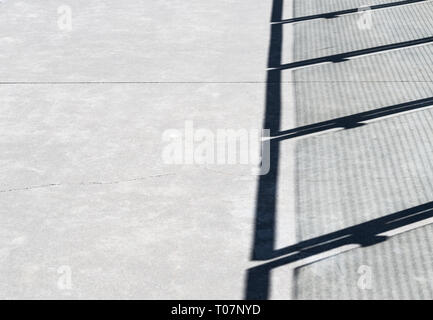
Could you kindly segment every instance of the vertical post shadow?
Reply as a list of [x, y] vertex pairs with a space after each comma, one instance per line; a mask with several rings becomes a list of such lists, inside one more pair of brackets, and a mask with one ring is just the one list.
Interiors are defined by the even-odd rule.
[[[255, 225], [252, 254], [252, 260], [262, 260], [266, 259], [272, 255], [274, 249], [275, 233], [275, 220], [277, 189], [277, 183], [279, 159], [279, 141], [271, 141], [270, 148], [270, 169], [268, 174], [260, 176], [256, 200]], [[265, 105], [264, 128], [270, 130], [271, 136], [280, 131], [281, 99], [281, 70], [269, 70], [267, 73], [267, 83]], [[246, 299], [267, 299], [269, 287], [269, 273], [249, 270], [247, 274]], [[269, 68], [277, 67], [281, 65], [283, 25], [279, 24], [272, 24], [271, 29], [268, 64]], [[281, 21], [282, 18], [283, 0], [273, 0], [271, 22]]]

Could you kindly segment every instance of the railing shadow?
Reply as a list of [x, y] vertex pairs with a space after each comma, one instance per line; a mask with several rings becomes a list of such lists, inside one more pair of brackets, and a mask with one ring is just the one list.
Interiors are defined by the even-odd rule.
[[[342, 15], [354, 13], [358, 12], [360, 8], [351, 8], [349, 9], [336, 11], [318, 14], [292, 18], [279, 21], [273, 23], [282, 24], [293, 23], [298, 22], [319, 19], [330, 19], [335, 18]], [[374, 10], [393, 7], [417, 3], [422, 2], [429, 1], [431, 0], [402, 0], [404, 1], [393, 2], [376, 5], [369, 6], [369, 10]]]
[[[433, 217], [433, 202], [424, 204], [360, 224], [314, 238], [303, 241], [291, 246], [277, 250], [272, 251], [268, 259], [285, 256], [281, 258], [261, 265], [248, 270], [247, 277], [247, 282], [246, 299], [267, 299], [269, 294], [269, 283], [270, 271], [275, 268], [288, 264], [335, 249], [340, 248], [346, 245], [355, 244], [365, 247], [379, 243], [387, 240], [387, 236], [381, 234], [428, 219]], [[310, 264], [306, 263], [303, 266]]]
[[[276, 201], [278, 196], [278, 178], [280, 147], [280, 141], [286, 139], [339, 127], [348, 129], [363, 125], [362, 121], [413, 110], [433, 104], [433, 97], [382, 108], [288, 130], [281, 131], [281, 72], [285, 69], [291, 68], [293, 64], [281, 65], [283, 31], [282, 14], [284, 0], [273, 0], [267, 77], [265, 105], [264, 128], [270, 129], [271, 138], [269, 142], [271, 151], [269, 173], [259, 177], [256, 199], [255, 225], [251, 260], [261, 260], [276, 259], [248, 270], [247, 275], [245, 294], [245, 299], [265, 299], [269, 298], [270, 278], [270, 273], [272, 269], [291, 263], [350, 244], [357, 244], [361, 246], [369, 246], [383, 241], [387, 239], [382, 233], [433, 217], [433, 202], [428, 203], [392, 214], [357, 225], [297, 243], [282, 249], [275, 250]], [[433, 37], [410, 42], [391, 45], [387, 49], [433, 41]], [[372, 51], [385, 49], [378, 47]], [[401, 1], [401, 5], [410, 1]], [[342, 54], [340, 58], [348, 55]], [[328, 61], [329, 57], [323, 58]], [[348, 54], [358, 54], [358, 52]]]
[[433, 105], [433, 97], [426, 98], [403, 103], [364, 112], [347, 116], [337, 118], [291, 129], [282, 131], [270, 138], [279, 141], [316, 133], [338, 128], [349, 129], [365, 125], [364, 121], [367, 121], [401, 113], [415, 110]]
[[302, 67], [328, 62], [337, 63], [346, 61], [351, 58], [364, 55], [405, 48], [433, 42], [433, 37], [427, 37], [419, 39], [384, 45], [363, 49], [326, 56], [299, 61], [292, 62], [275, 67], [275, 69], [280, 70], [292, 69]]

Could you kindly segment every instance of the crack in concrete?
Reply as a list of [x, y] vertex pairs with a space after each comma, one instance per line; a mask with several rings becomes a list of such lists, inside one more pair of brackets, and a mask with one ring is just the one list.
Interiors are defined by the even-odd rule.
[[161, 174], [153, 175], [142, 177], [135, 178], [122, 180], [106, 181], [93, 181], [74, 183], [54, 183], [39, 185], [25, 187], [5, 189], [0, 190], [0, 193], [3, 193], [19, 191], [25, 191], [37, 189], [56, 187], [65, 186], [79, 186], [102, 185], [109, 185], [130, 182], [146, 180], [150, 178], [155, 178], [167, 176], [175, 175], [175, 173], [167, 173], [165, 174]]

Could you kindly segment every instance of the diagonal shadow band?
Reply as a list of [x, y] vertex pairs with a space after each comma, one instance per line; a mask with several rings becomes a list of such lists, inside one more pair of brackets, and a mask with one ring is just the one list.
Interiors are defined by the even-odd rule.
[[[292, 18], [274, 22], [276, 24], [284, 24], [298, 22], [319, 19], [323, 19], [321, 18], [328, 19], [335, 18], [339, 16], [359, 12], [360, 8], [352, 8], [348, 9], [330, 12], [318, 14], [299, 17]], [[374, 10], [387, 8], [399, 6], [412, 4], [422, 2], [431, 1], [429, 0], [402, 0], [404, 1], [393, 2], [375, 5], [372, 5], [368, 7], [370, 10]]]
[[[376, 244], [386, 240], [388, 237], [381, 234], [422, 221], [433, 217], [433, 202], [423, 204], [363, 223], [303, 241], [288, 247], [273, 251], [266, 259], [281, 257], [280, 258], [249, 269], [247, 273], [247, 278], [246, 299], [267, 299], [269, 295], [269, 289], [270, 273], [272, 269], [285, 265], [345, 246], [346, 245], [355, 244], [364, 247]], [[306, 263], [303, 266], [310, 264]]]
[[426, 98], [385, 107], [347, 116], [341, 117], [296, 128], [288, 130], [282, 131], [271, 137], [268, 139], [279, 141], [316, 133], [332, 129], [339, 128], [349, 129], [365, 125], [366, 124], [361, 122], [397, 114], [431, 106], [433, 106], [433, 97], [428, 98]]
[[292, 69], [307, 66], [323, 63], [330, 62], [337, 63], [342, 62], [354, 57], [398, 49], [424, 44], [431, 43], [433, 42], [433, 36], [419, 39], [413, 40], [390, 44], [379, 46], [363, 49], [337, 54], [316, 58], [299, 61], [281, 65], [276, 65], [270, 66], [271, 70], [281, 70]]

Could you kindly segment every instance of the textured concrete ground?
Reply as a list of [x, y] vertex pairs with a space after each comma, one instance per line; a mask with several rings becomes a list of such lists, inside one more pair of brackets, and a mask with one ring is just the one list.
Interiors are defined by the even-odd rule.
[[[163, 164], [161, 157], [163, 132], [167, 129], [183, 130], [186, 120], [192, 120], [197, 128], [218, 129], [261, 128], [262, 122], [270, 4], [265, 1], [117, 1], [4, 0], [0, 5], [0, 163], [0, 298], [125, 298], [160, 299], [243, 298], [245, 270], [250, 266], [250, 250], [254, 216], [256, 178], [245, 165], [176, 166]], [[58, 29], [59, 6], [69, 5], [72, 13], [72, 28], [70, 32]], [[68, 289], [69, 270], [71, 274], [71, 285]]]
[[[411, 109], [411, 113], [394, 112], [352, 128], [347, 128], [317, 136], [308, 136], [297, 142], [296, 153], [298, 195], [296, 215], [299, 241], [324, 235], [398, 212], [403, 212], [400, 218], [422, 212], [426, 215], [415, 225], [413, 220], [397, 225], [408, 230], [395, 236], [364, 244], [359, 248], [296, 269], [295, 297], [301, 299], [421, 299], [432, 299], [433, 252], [430, 244], [433, 236], [429, 218], [430, 202], [433, 198], [431, 158], [432, 154], [432, 110], [427, 108], [433, 106], [432, 58], [433, 48], [431, 41], [419, 46], [411, 45], [395, 50], [385, 49], [372, 55], [363, 55], [341, 62], [310, 66], [294, 71], [296, 91], [296, 113], [299, 126], [384, 108], [424, 99], [430, 100], [419, 108]], [[358, 14], [349, 14], [329, 19], [322, 19], [300, 22], [294, 26], [296, 61], [432, 37], [433, 2], [425, 1], [417, 3], [398, 5], [372, 11], [372, 29], [363, 30], [357, 27]], [[295, 8], [304, 15], [341, 9], [339, 1], [295, 1]], [[426, 203], [419, 211], [407, 212], [403, 211]], [[363, 282], [366, 271], [370, 283]], [[387, 1], [366, 3], [373, 6]]]
[[[370, 0], [280, 0], [168, 1], [2, 0], [0, 6], [0, 172], [0, 298], [225, 299], [257, 298], [336, 299], [433, 298], [432, 229], [433, 203], [432, 165], [433, 45], [433, 1]], [[184, 129], [186, 121], [193, 121], [195, 127], [211, 130], [269, 128], [275, 136], [271, 141], [271, 173], [257, 178], [246, 165], [169, 165], [162, 162], [163, 134], [166, 129]], [[369, 28], [360, 28], [358, 8], [369, 4], [372, 24]], [[72, 30], [58, 27], [64, 6], [71, 8]]]

